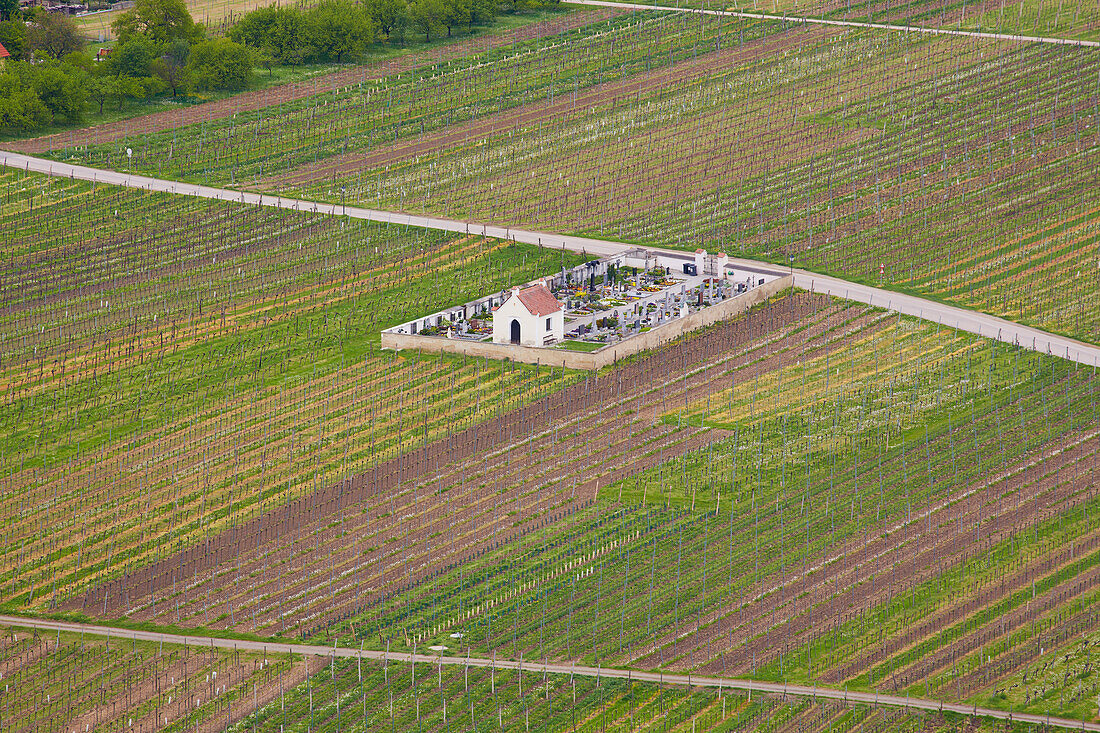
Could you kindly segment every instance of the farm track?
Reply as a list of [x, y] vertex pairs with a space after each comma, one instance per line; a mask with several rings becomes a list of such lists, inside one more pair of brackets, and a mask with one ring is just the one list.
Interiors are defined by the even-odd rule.
[[[616, 254], [635, 247], [614, 241], [511, 228], [481, 223], [281, 197], [177, 182], [62, 163], [16, 154], [0, 155], [0, 165], [60, 176], [221, 200], [246, 203], [432, 229], [493, 237], [602, 256]], [[988, 314], [936, 301], [795, 268], [792, 272], [797, 287], [894, 310], [904, 314], [949, 325], [970, 333], [1038, 351], [1046, 352], [1086, 365], [1100, 364], [1100, 347]], [[735, 265], [772, 271], [783, 269], [767, 263], [736, 259]], [[686, 258], [685, 253], [670, 251], [671, 255]]]
[[122, 630], [102, 626], [0, 615], [0, 623], [14, 627], [111, 637], [198, 647], [298, 655], [322, 660], [359, 659], [383, 662], [505, 670], [611, 679], [619, 679], [676, 686], [718, 688], [792, 697], [841, 701], [845, 703], [952, 713], [1070, 729], [1100, 731], [1100, 723], [1039, 715], [1007, 712], [1002, 710], [916, 697], [831, 689], [832, 688], [755, 681], [735, 678], [640, 671], [616, 668], [593, 667], [571, 663], [453, 656], [360, 650], [336, 646], [331, 647], [270, 641], [231, 640], [197, 635], [162, 634], [158, 632]]
[[[336, 616], [341, 608], [361, 606], [386, 577], [386, 585], [409, 586], [443, 568], [559, 517], [575, 502], [589, 499], [603, 476], [622, 477], [723, 437], [723, 431], [678, 428], [655, 421], [655, 415], [693, 397], [726, 388], [726, 370], [756, 362], [751, 369], [771, 370], [818, 347], [819, 333], [850, 320], [853, 308], [820, 319], [818, 325], [784, 336], [787, 329], [825, 304], [819, 296], [797, 295], [789, 321], [765, 327], [768, 311], [722, 326], [721, 338], [734, 353], [722, 356], [722, 370], [702, 368], [679, 377], [674, 362], [715, 336], [693, 338], [642, 362], [626, 365], [604, 378], [578, 385], [381, 465], [347, 483], [327, 488], [316, 497], [296, 501], [176, 557], [168, 558], [65, 605], [101, 613], [106, 596], [108, 614], [126, 612], [137, 618], [175, 617], [176, 607], [161, 595], [172, 588], [185, 588], [180, 608], [207, 621], [207, 606], [187, 608], [207, 596], [219, 598], [215, 612], [228, 605], [230, 614], [215, 623], [238, 628], [268, 627], [289, 617], [320, 623], [320, 616]], [[302, 564], [271, 579], [269, 570], [309, 547], [346, 548], [303, 556]], [[226, 568], [224, 583], [235, 587], [210, 588], [210, 570]], [[876, 319], [862, 315], [846, 328], [860, 328]], [[767, 334], [779, 340], [753, 345], [752, 337]], [[363, 501], [370, 511], [346, 512]], [[154, 594], [162, 596], [154, 606], [150, 600], [150, 576]], [[401, 539], [404, 553], [386, 548]], [[402, 517], [381, 530], [387, 517]], [[326, 604], [316, 607], [321, 586]], [[515, 508], [519, 520], [504, 515]], [[347, 535], [361, 538], [349, 546]]]
[[[230, 714], [234, 722], [278, 698], [281, 691], [305, 683], [307, 678], [325, 667], [325, 659], [305, 654], [294, 660], [258, 653], [192, 644], [165, 649], [162, 641], [136, 649], [113, 634], [105, 639], [83, 631], [79, 640], [54, 638], [22, 624], [18, 632], [6, 627], [0, 642], [0, 673], [7, 684], [5, 698], [6, 728], [16, 733], [44, 730], [126, 729], [137, 732], [163, 730], [167, 718], [174, 724], [196, 712], [196, 699], [214, 705], [228, 693], [235, 697]], [[223, 730], [226, 715], [201, 715], [186, 729], [207, 733]]]
[[461, 58], [485, 50], [486, 44], [507, 45], [567, 32], [629, 12], [630, 8], [609, 7], [572, 12], [560, 19], [541, 21], [525, 26], [453, 42], [433, 50], [430, 58], [413, 54], [408, 54], [384, 61], [328, 74], [309, 80], [235, 95], [229, 98], [171, 111], [158, 112], [126, 120], [25, 140], [2, 143], [4, 150], [33, 154], [68, 147], [99, 144], [225, 118], [241, 113], [257, 111], [272, 106], [330, 93], [350, 85], [400, 74], [410, 70], [452, 59]]

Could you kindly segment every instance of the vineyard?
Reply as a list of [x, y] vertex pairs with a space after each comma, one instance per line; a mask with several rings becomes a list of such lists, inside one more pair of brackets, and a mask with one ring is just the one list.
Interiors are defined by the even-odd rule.
[[[746, 379], [736, 400], [716, 389], [706, 418], [681, 408], [666, 413], [666, 424], [729, 420], [732, 413], [747, 413], [741, 425], [724, 424], [728, 437], [602, 489], [621, 509], [603, 502], [580, 509], [556, 524], [381, 602], [381, 609], [333, 628], [332, 636], [377, 642], [447, 644], [454, 633], [479, 656], [578, 659], [587, 663], [737, 674], [914, 691], [948, 699], [988, 696], [1010, 688], [1005, 678], [1050, 665], [1037, 634], [1053, 649], [1097, 630], [1090, 570], [1099, 556], [1094, 492], [1097, 442], [1093, 371], [1011, 348], [998, 358], [994, 343], [911, 331], [904, 340], [874, 319], [848, 337], [850, 351], [832, 350], [828, 367], [798, 358], [760, 379]], [[906, 380], [891, 361], [923, 348], [924, 375], [910, 374], [911, 397], [900, 396]], [[843, 425], [840, 415], [861, 422], [863, 433], [830, 443], [829, 431]], [[1086, 706], [1045, 712], [1084, 714], [1090, 702], [1088, 683], [1070, 691]], [[700, 378], [725, 387], [737, 376], [716, 368]], [[1074, 651], [1078, 670], [1088, 664], [1087, 647]], [[970, 674], [966, 684], [954, 684], [961, 668]], [[752, 419], [751, 403], [768, 419]]]
[[5, 269], [3, 372], [4, 490], [3, 575], [4, 599], [10, 606], [52, 608], [81, 589], [170, 551], [189, 546], [275, 506], [345, 479], [423, 443], [481, 422], [508, 406], [522, 404], [575, 381], [576, 375], [523, 368], [495, 371], [491, 364], [398, 356], [377, 351], [378, 329], [406, 319], [430, 302], [458, 302], [567, 263], [575, 257], [497, 241], [431, 234], [302, 214], [213, 203], [11, 173], [5, 175], [5, 216], [15, 234]]
[[[545, 675], [496, 669], [464, 668], [390, 662], [384, 665], [337, 661], [331, 668], [315, 675], [309, 685], [300, 685], [286, 703], [289, 720], [302, 721], [301, 729], [336, 731], [345, 729], [375, 731], [414, 730], [591, 731], [688, 730], [732, 731], [750, 728], [772, 731], [823, 730], [852, 727], [868, 730], [960, 730], [960, 724], [935, 714], [922, 716], [896, 711], [880, 711], [807, 701], [792, 702], [760, 695], [751, 697], [725, 690], [660, 686], [656, 684], [564, 675]], [[243, 718], [233, 730], [280, 730], [284, 711], [273, 705], [254, 715]]]
[[65, 145], [53, 151], [54, 157], [106, 168], [119, 167], [127, 147], [133, 148], [133, 167], [153, 175], [197, 182], [247, 185], [335, 155], [348, 155], [404, 140], [415, 140], [430, 132], [543, 100], [560, 101], [594, 85], [631, 77], [706, 53], [739, 26], [750, 38], [761, 35], [767, 26], [673, 14], [629, 13], [586, 24], [570, 24], [554, 33], [531, 40], [492, 47], [479, 53], [374, 78], [365, 69], [349, 73], [328, 85], [327, 92], [272, 100], [253, 109], [244, 108], [229, 117], [147, 134], [143, 131], [112, 143]]
[[[1094, 342], [1100, 339], [1096, 308], [1097, 242], [1100, 54], [1095, 49], [701, 16], [631, 12], [568, 32], [386, 77], [379, 84], [351, 81], [328, 94], [306, 97], [213, 122], [54, 151], [55, 157], [111, 168], [133, 147], [135, 167], [157, 176], [257, 188], [316, 199], [660, 245], [702, 246], [910, 290]], [[940, 255], [928, 259], [918, 243]]]
[[[568, 8], [541, 20], [226, 100], [20, 144], [64, 161], [262, 193], [475, 222], [455, 233], [288, 208], [223, 201], [0, 167], [0, 609], [14, 626], [0, 629], [0, 731], [664, 731], [1020, 731], [1031, 724], [979, 718], [993, 709], [1053, 717], [1055, 727], [1100, 725], [1100, 414], [1097, 365], [952, 328], [944, 302], [1100, 344], [1100, 51], [1087, 45], [806, 23], [799, 17], [1079, 38], [1100, 34], [1096, 4], [1070, 0], [763, 1], [722, 7], [774, 17], [623, 8]], [[741, 256], [825, 274], [925, 298], [919, 318], [806, 289], [785, 289], [739, 315], [590, 372], [473, 356], [382, 350], [379, 331], [588, 262], [621, 242]], [[108, 637], [88, 623], [230, 642], [184, 645]], [[606, 239], [551, 248], [510, 241], [517, 228]], [[702, 677], [780, 682], [772, 694], [698, 685]], [[576, 673], [575, 666], [659, 673], [645, 681]], [[786, 683], [828, 688], [836, 699], [788, 695]], [[432, 664], [391, 657], [412, 652], [475, 660]], [[476, 222], [511, 227], [506, 240], [477, 235]], [[559, 665], [547, 670], [497, 666], [503, 660]], [[944, 712], [944, 702], [976, 706], [964, 716]], [[696, 684], [668, 684], [667, 674], [694, 674]], [[722, 284], [726, 266], [697, 275]]]
[[761, 695], [751, 697], [726, 690], [658, 686], [652, 683], [495, 669], [324, 658], [210, 649], [65, 634], [36, 636], [21, 630], [4, 629], [0, 652], [0, 667], [7, 687], [0, 695], [4, 726], [16, 733], [41, 729], [131, 731], [372, 730], [376, 731], [448, 729], [449, 725], [520, 731], [534, 726], [547, 731], [651, 729], [666, 725], [675, 731], [695, 724], [709, 730], [738, 730], [749, 724], [772, 730], [790, 730], [807, 725], [824, 730], [841, 723], [876, 729], [889, 725], [908, 730], [959, 730], [959, 724], [933, 714], [922, 716], [823, 703], [793, 702]]
[[43, 635], [5, 628], [0, 639], [0, 673], [5, 684], [0, 696], [0, 709], [7, 731], [86, 730], [132, 731], [185, 730], [217, 731], [246, 711], [257, 709], [295, 688], [324, 666], [323, 660], [256, 653], [197, 648], [167, 644], [57, 633]]
[[124, 121], [101, 124], [82, 129], [5, 143], [5, 149], [29, 153], [40, 153], [61, 148], [73, 149], [198, 124], [211, 122], [276, 105], [311, 98], [323, 98], [349, 85], [371, 82], [441, 61], [463, 59], [486, 49], [498, 48], [571, 31], [591, 23], [596, 23], [625, 11], [614, 8], [579, 9], [572, 6], [560, 6], [548, 18], [538, 11], [510, 21], [521, 24], [508, 29], [488, 30], [476, 36], [447, 42], [424, 49], [413, 49], [379, 61], [334, 71], [324, 71], [324, 66], [307, 80], [238, 93], [228, 98], [162, 112], [155, 112]]
[[[1087, 0], [1064, 0], [1060, 2], [1045, 2], [1041, 0], [1009, 0], [1005, 2], [984, 0], [961, 1], [955, 0], [745, 0], [729, 3], [712, 0], [697, 0], [677, 6], [730, 11], [754, 14], [767, 13], [790, 17], [819, 18], [840, 21], [969, 30], [1017, 35], [1077, 39], [1100, 39], [1100, 8]], [[677, 3], [661, 3], [667, 7]]]
[[607, 84], [579, 115], [548, 107], [495, 116], [490, 123], [470, 125], [468, 140], [457, 131], [425, 139], [428, 144], [391, 146], [374, 153], [274, 177], [286, 191], [309, 197], [578, 233], [618, 240], [723, 250], [834, 274], [923, 293], [1087, 340], [1098, 341], [1096, 298], [1098, 113], [1100, 56], [1095, 50], [894, 33], [795, 28], [742, 47], [735, 29], [724, 48], [671, 68], [675, 85], [653, 73], [637, 83]]

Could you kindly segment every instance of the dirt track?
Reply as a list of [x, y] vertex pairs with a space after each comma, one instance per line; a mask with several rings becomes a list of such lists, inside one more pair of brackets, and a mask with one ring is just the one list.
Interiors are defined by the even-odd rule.
[[0, 618], [0, 623], [52, 631], [58, 629], [68, 632], [95, 635], [111, 634], [120, 638], [193, 645], [205, 648], [248, 649], [276, 654], [295, 654], [319, 660], [319, 665], [336, 658], [469, 667], [520, 670], [527, 672], [629, 680], [639, 682], [739, 690], [768, 694], [837, 700], [844, 702], [981, 716], [1024, 723], [1093, 731], [1100, 731], [1100, 724], [1047, 716], [1020, 713], [908, 696], [904, 697], [862, 692], [738, 679], [661, 673], [528, 660], [489, 659], [478, 657], [456, 657], [392, 652], [364, 651], [342, 647], [325, 647], [309, 645], [231, 640], [210, 637], [169, 635], [152, 632], [114, 630], [99, 626], [5, 616]]

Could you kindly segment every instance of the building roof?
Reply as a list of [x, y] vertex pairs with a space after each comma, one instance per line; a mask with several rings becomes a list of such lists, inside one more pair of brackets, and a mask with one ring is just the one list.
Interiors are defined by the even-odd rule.
[[7, 51], [1, 43], [0, 46], [0, 58], [5, 58], [10, 56], [10, 52]]
[[562, 307], [560, 302], [555, 298], [545, 285], [541, 283], [521, 290], [513, 291], [527, 311], [536, 316], [545, 316], [560, 311]]

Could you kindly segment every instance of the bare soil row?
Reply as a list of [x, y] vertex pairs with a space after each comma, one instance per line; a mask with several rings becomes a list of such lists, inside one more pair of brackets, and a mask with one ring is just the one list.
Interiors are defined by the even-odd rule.
[[[702, 335], [679, 342], [646, 359], [622, 365], [608, 375], [596, 377], [380, 465], [369, 472], [301, 498], [196, 546], [96, 589], [68, 604], [87, 613], [176, 622], [186, 625], [205, 624], [268, 632], [321, 625], [377, 602], [384, 588], [387, 596], [566, 514], [578, 503], [590, 501], [598, 486], [724, 437], [724, 433], [668, 425], [655, 420], [659, 412], [727, 387], [726, 369], [750, 365], [753, 370], [772, 370], [820, 346], [822, 331], [858, 317], [861, 310], [832, 307], [821, 297], [803, 294], [778, 301]], [[819, 311], [816, 324], [808, 328], [796, 328]], [[698, 368], [723, 363], [723, 369]]]

